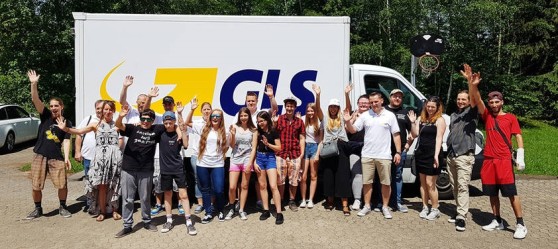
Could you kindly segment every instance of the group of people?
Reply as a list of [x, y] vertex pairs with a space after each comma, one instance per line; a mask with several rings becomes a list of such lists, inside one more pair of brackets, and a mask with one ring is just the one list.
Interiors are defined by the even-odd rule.
[[[345, 109], [338, 99], [330, 99], [325, 114], [321, 107], [321, 88], [316, 84], [311, 85], [316, 101], [306, 106], [304, 120], [296, 110], [298, 103], [294, 97], [283, 99], [285, 112], [279, 116], [272, 85], [267, 85], [265, 93], [271, 104], [271, 110], [257, 110], [257, 94], [249, 92], [246, 97], [246, 106], [239, 109], [233, 124], [225, 125], [223, 111], [206, 102], [201, 104], [202, 119], [192, 119], [199, 102], [194, 97], [186, 106], [169, 96], [163, 98], [164, 114], [160, 116], [150, 109], [151, 99], [159, 94], [155, 86], [146, 94], [138, 95], [135, 109], [126, 101], [128, 88], [133, 84], [133, 76], [126, 76], [120, 96], [121, 109], [115, 120], [113, 116], [116, 108], [114, 101], [99, 100], [95, 104], [96, 114], [88, 117], [75, 129], [64, 117], [62, 100], [54, 98], [49, 101], [50, 108], [45, 108], [37, 93], [38, 76], [32, 69], [28, 74], [31, 85], [32, 100], [42, 118], [32, 168], [34, 210], [26, 218], [33, 219], [42, 215], [41, 199], [46, 173], [50, 173], [59, 193], [61, 216], [71, 217], [66, 205], [67, 190], [65, 169], [69, 169], [70, 134], [77, 134], [75, 157], [84, 161], [89, 212], [102, 222], [111, 208], [113, 220], [124, 219], [124, 228], [114, 236], [122, 237], [132, 233], [134, 197], [139, 193], [144, 228], [150, 231], [159, 230], [151, 222], [151, 215], [165, 209], [167, 220], [161, 231], [168, 232], [173, 228], [172, 207], [173, 190], [178, 193], [178, 213], [185, 216], [188, 233], [193, 236], [198, 233], [192, 221], [182, 151], [188, 147], [192, 149], [191, 162], [195, 176], [195, 195], [198, 205], [194, 213], [206, 212], [200, 223], [208, 223], [216, 217], [221, 222], [237, 216], [242, 220], [248, 219], [245, 209], [251, 175], [256, 174], [257, 199], [262, 209], [259, 220], [271, 218], [269, 191], [275, 206], [275, 224], [282, 224], [285, 218], [282, 212], [284, 199], [292, 212], [302, 208], [313, 208], [318, 181], [318, 166], [323, 172], [324, 208], [329, 211], [336, 208], [335, 198], [339, 198], [343, 215], [348, 216], [355, 210], [360, 218], [377, 209], [387, 219], [391, 219], [393, 209], [405, 213], [409, 210], [402, 202], [402, 169], [410, 146], [417, 140], [414, 155], [423, 207], [419, 214], [420, 218], [433, 221], [440, 217], [436, 179], [443, 167], [442, 138], [446, 129], [441, 98], [433, 96], [426, 100], [419, 115], [403, 107], [404, 92], [396, 88], [390, 92], [389, 103], [385, 106], [382, 93], [378, 92], [360, 96], [357, 101], [358, 107], [353, 112], [350, 99], [351, 85], [345, 86]], [[481, 177], [484, 191], [490, 198], [494, 220], [481, 228], [488, 231], [505, 228], [500, 215], [498, 194], [509, 197], [517, 219], [515, 238], [523, 238], [528, 234], [522, 218], [521, 206], [514, 182], [510, 138], [515, 135], [519, 149], [516, 161], [519, 169], [525, 168], [521, 131], [514, 115], [502, 112], [503, 96], [500, 92], [490, 92], [487, 109], [478, 90], [481, 77], [465, 64], [463, 74], [470, 89], [459, 92], [457, 98], [458, 110], [450, 116], [447, 162], [456, 201], [456, 214], [448, 220], [454, 222], [457, 231], [464, 231], [469, 201], [468, 186], [474, 160], [475, 134], [479, 113], [486, 125], [487, 140]], [[230, 155], [228, 201], [225, 197], [225, 157], [230, 148]], [[152, 189], [156, 197], [156, 205], [151, 209]], [[294, 201], [300, 186], [302, 201]], [[187, 106], [191, 107], [185, 119], [181, 114]], [[122, 214], [118, 213], [118, 199], [122, 199]], [[373, 190], [380, 192], [375, 198], [372, 194]], [[288, 195], [284, 190], [288, 182]]]

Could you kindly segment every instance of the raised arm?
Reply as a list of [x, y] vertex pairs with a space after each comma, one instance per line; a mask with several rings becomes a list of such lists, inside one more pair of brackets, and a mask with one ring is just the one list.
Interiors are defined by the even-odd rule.
[[317, 116], [320, 121], [320, 123], [323, 119], [323, 112], [321, 106], [320, 97], [321, 91], [320, 87], [316, 84], [312, 84], [312, 88], [316, 95], [315, 99], [316, 97], [315, 103], [317, 112]]
[[153, 86], [155, 87], [152, 87], [147, 95], [147, 97], [144, 109], [149, 109], [151, 104], [152, 98], [157, 97], [159, 94], [159, 90], [157, 86]]
[[348, 84], [345, 88], [345, 104], [346, 108], [344, 109], [348, 109], [350, 111], [352, 110], [352, 106], [351, 104], [350, 97], [349, 95], [352, 90], [353, 86], [353, 84]]
[[33, 70], [29, 70], [27, 73], [29, 80], [31, 84], [31, 93], [32, 101], [36, 109], [39, 114], [43, 114], [42, 113], [44, 109], [44, 105], [42, 101], [40, 100], [38, 92], [38, 87], [37, 87], [40, 76]]
[[442, 148], [442, 142], [444, 133], [446, 129], [446, 124], [444, 118], [441, 117], [437, 119], [436, 124], [437, 130], [435, 146], [434, 161], [434, 167], [436, 168], [440, 167], [440, 163], [438, 160], [440, 152]]
[[412, 110], [410, 110], [407, 115], [411, 124], [411, 131], [410, 129], [412, 139], [408, 139], [407, 138], [407, 143], [410, 147], [409, 140], [410, 140], [410, 143], [412, 143], [412, 140], [418, 136], [419, 130], [419, 122], [417, 122], [417, 117], [414, 111]]
[[79, 134], [79, 135], [94, 131], [98, 123], [97, 122], [93, 122], [88, 125], [88, 126], [81, 128], [71, 128], [66, 126], [66, 119], [61, 116], [56, 119], [59, 129], [60, 129], [67, 133], [74, 134]]
[[353, 122], [351, 121], [352, 117], [351, 113], [350, 115], [350, 110], [345, 109], [344, 112], [343, 118], [345, 122], [345, 128], [349, 133], [353, 134], [357, 132], [356, 128], [353, 126]]
[[197, 97], [195, 97], [190, 101], [191, 107], [191, 109], [186, 118], [186, 120], [185, 122], [187, 126], [192, 127], [192, 122], [193, 114], [195, 110], [198, 106], [198, 104]]
[[235, 137], [236, 133], [236, 127], [233, 123], [233, 125], [230, 125], [229, 130], [230, 135], [230, 139], [229, 144], [230, 142], [230, 147], [233, 148], [235, 147], [236, 139]]
[[482, 99], [478, 86], [479, 85], [481, 80], [482, 80], [480, 73], [481, 72], [478, 72], [473, 74], [471, 83], [469, 83], [469, 89], [471, 101], [471, 106], [474, 107], [476, 106], [478, 108], [478, 112], [481, 114], [485, 112], [486, 108], [485, 104]]
[[120, 111], [117, 119], [115, 123], [115, 126], [121, 131], [125, 131], [126, 127], [125, 126], [122, 122], [123, 118], [127, 115], [129, 110], [129, 106], [127, 105], [122, 105], [121, 111]]
[[266, 87], [265, 95], [267, 95], [270, 101], [271, 107], [271, 111], [278, 111], [278, 105], [275, 98], [274, 94], [273, 87], [271, 84], [267, 84]]
[[129, 104], [127, 101], [127, 88], [133, 84], [134, 77], [130, 75], [127, 75], [123, 83], [123, 86], [120, 93], [120, 97], [119, 101], [122, 106], [126, 105], [130, 105]]

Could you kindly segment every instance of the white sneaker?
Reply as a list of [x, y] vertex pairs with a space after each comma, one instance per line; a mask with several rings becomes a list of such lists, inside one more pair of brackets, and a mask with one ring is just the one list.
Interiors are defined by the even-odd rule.
[[234, 214], [234, 209], [231, 208], [225, 217], [225, 220], [231, 220], [233, 218]]
[[243, 211], [241, 212], [239, 212], [240, 219], [243, 220], [247, 220], [247, 213]]
[[357, 216], [362, 217], [363, 217], [370, 213], [371, 212], [370, 207], [364, 206], [357, 214]]
[[[487, 225], [483, 226], [482, 227], [483, 230], [488, 231], [500, 230], [504, 230], [504, 226], [503, 221], [500, 223], [497, 222], [496, 219], [493, 219], [491, 223]], [[514, 235], [515, 237], [515, 234]]]
[[419, 213], [419, 217], [423, 219], [427, 219], [425, 218], [427, 217], [429, 212], [429, 208], [427, 206], [423, 206], [423, 208], [421, 212]]
[[439, 218], [440, 216], [440, 211], [436, 208], [431, 208], [430, 212], [427, 216], [426, 219], [430, 221], [433, 221]]
[[308, 200], [306, 207], [310, 209], [312, 209], [314, 206], [314, 204], [312, 200], [310, 200], [312, 199]]
[[526, 236], [528, 231], [527, 230], [526, 226], [520, 224], [516, 224], [516, 229], [514, 233], [514, 238], [517, 239], [524, 239]]
[[299, 207], [300, 208], [306, 208], [307, 206], [306, 200], [303, 199], [300, 204]]
[[353, 211], [360, 210], [360, 206], [361, 204], [360, 200], [356, 199], [355, 199], [353, 204], [350, 207], [351, 210]]
[[382, 214], [383, 214], [385, 219], [392, 219], [392, 216], [389, 209], [390, 208], [384, 207], [382, 209]]

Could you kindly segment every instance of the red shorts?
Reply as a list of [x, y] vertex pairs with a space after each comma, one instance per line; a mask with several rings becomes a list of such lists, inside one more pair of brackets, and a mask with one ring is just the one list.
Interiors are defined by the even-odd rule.
[[504, 197], [509, 197], [517, 195], [517, 192], [515, 184], [515, 176], [513, 170], [511, 158], [509, 159], [485, 158], [483, 164], [481, 171], [481, 179], [483, 187], [483, 191], [486, 195], [493, 196], [498, 196], [498, 192], [500, 191]]

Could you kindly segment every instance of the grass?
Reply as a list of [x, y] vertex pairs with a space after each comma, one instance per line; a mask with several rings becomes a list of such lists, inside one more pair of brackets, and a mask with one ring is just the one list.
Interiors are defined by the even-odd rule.
[[[73, 174], [78, 172], [83, 171], [83, 164], [79, 162], [72, 158], [70, 158], [70, 161], [72, 165], [72, 169], [67, 173]], [[30, 171], [31, 169], [31, 163], [27, 163], [20, 167], [20, 171], [25, 172]]]
[[524, 142], [526, 169], [522, 172], [517, 172], [521, 174], [558, 176], [558, 164], [556, 160], [556, 156], [558, 153], [555, 146], [556, 141], [554, 141], [558, 136], [558, 128], [547, 124], [543, 122], [529, 119], [519, 118], [522, 128], [522, 134]]

